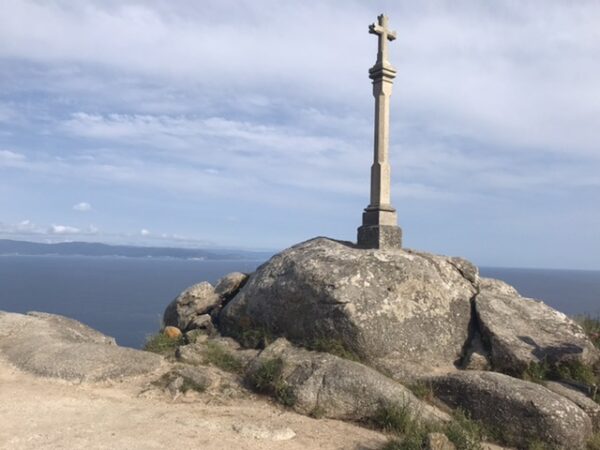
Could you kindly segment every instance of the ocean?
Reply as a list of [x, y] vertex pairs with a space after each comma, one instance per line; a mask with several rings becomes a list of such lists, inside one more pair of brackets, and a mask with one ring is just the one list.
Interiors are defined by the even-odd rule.
[[[0, 310], [15, 312], [40, 311], [59, 314], [74, 318], [115, 338], [120, 345], [141, 348], [148, 337], [159, 329], [163, 312], [168, 303], [187, 287], [204, 280], [213, 283], [225, 274], [235, 271], [251, 272], [264, 261], [218, 261], [148, 258], [49, 256], [0, 256]], [[600, 271], [586, 271], [498, 268], [480, 268], [482, 276], [501, 279], [516, 287], [522, 295], [543, 300], [549, 305], [569, 315], [582, 314], [600, 315]]]

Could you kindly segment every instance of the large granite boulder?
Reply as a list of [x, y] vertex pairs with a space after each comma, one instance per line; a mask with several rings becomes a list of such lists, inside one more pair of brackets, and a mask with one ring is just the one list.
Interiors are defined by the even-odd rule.
[[43, 313], [30, 313], [26, 315], [13, 313], [0, 312], [0, 355], [18, 368], [38, 375], [76, 381], [97, 381], [120, 378], [152, 372], [161, 367], [163, 360], [160, 356], [146, 352], [117, 346], [113, 339], [75, 320], [56, 315]]
[[600, 355], [581, 327], [563, 313], [555, 310], [539, 301], [521, 297], [514, 288], [501, 281], [481, 278], [480, 283], [480, 291], [475, 300], [475, 307], [482, 336], [489, 347], [492, 366], [495, 370], [518, 376], [532, 363], [545, 363], [555, 365], [560, 363], [579, 362], [586, 365], [592, 365], [599, 359]]
[[586, 413], [574, 403], [566, 398], [551, 391], [540, 385], [513, 378], [503, 374], [491, 372], [463, 371], [436, 377], [429, 378], [435, 396], [453, 408], [462, 408], [474, 419], [484, 423], [502, 437], [506, 444], [526, 449], [533, 441], [540, 441], [554, 448], [574, 450], [584, 448], [586, 442], [592, 434], [592, 422]]
[[396, 379], [403, 379], [434, 370], [449, 370], [461, 358], [469, 333], [472, 299], [476, 293], [477, 269], [465, 260], [414, 252], [401, 249], [379, 250], [358, 249], [351, 244], [323, 238], [318, 238], [294, 246], [273, 257], [255, 272], [237, 295], [229, 302], [220, 315], [220, 330], [238, 338], [248, 330], [259, 329], [277, 336], [284, 336], [296, 343], [310, 346], [323, 339], [336, 341], [368, 363], [389, 373]]
[[[284, 338], [279, 338], [259, 354], [250, 364], [246, 371], [247, 377], [251, 385], [259, 384], [259, 388], [271, 388], [274, 395], [300, 413], [315, 416], [358, 421], [370, 420], [377, 412], [379, 408], [391, 405], [407, 408], [413, 418], [430, 422], [438, 422], [450, 420], [447, 415], [415, 397], [410, 390], [373, 369], [359, 363], [341, 358], [327, 353], [309, 351], [294, 346]], [[264, 386], [266, 376], [270, 377], [267, 381], [272, 386]]]

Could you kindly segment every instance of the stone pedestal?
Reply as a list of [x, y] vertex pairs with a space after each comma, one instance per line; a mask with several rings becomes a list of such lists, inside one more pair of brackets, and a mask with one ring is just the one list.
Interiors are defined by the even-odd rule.
[[402, 231], [399, 226], [391, 225], [372, 225], [370, 226], [364, 225], [358, 228], [358, 246], [361, 248], [382, 249], [397, 248], [402, 248]]

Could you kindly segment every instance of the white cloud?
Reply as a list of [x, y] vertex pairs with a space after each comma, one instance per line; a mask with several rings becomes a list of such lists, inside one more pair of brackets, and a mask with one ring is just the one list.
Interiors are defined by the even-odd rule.
[[78, 228], [70, 226], [64, 225], [58, 225], [52, 224], [48, 229], [48, 234], [55, 234], [64, 235], [79, 234], [81, 230]]
[[140, 235], [143, 236], [149, 236], [151, 234], [149, 230], [147, 229], [141, 229], [140, 231]]
[[0, 167], [12, 167], [17, 168], [23, 166], [26, 159], [25, 155], [11, 151], [7, 150], [0, 150]]
[[92, 207], [90, 203], [86, 202], [82, 202], [78, 203], [73, 206], [73, 210], [81, 212], [87, 212], [92, 210]]

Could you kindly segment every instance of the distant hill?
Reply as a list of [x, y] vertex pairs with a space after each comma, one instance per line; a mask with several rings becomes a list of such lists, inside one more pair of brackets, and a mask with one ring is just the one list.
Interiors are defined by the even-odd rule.
[[273, 255], [269, 252], [258, 252], [241, 250], [195, 249], [164, 247], [150, 247], [119, 245], [111, 245], [99, 243], [77, 242], [53, 243], [39, 243], [0, 239], [0, 255], [52, 255], [75, 256], [113, 256], [143, 258], [168, 258], [191, 259], [220, 260], [265, 260]]

